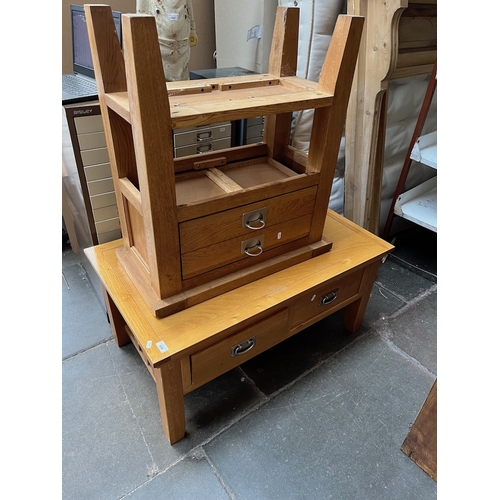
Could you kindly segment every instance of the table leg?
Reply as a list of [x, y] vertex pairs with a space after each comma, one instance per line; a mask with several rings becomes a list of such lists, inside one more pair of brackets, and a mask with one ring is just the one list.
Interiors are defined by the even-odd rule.
[[164, 432], [171, 445], [184, 438], [185, 433], [185, 421], [184, 398], [180, 360], [170, 360], [153, 369], [157, 387], [158, 399]]
[[103, 286], [103, 292], [104, 300], [108, 314], [110, 324], [114, 339], [117, 345], [121, 347], [127, 344], [131, 341], [125, 329], [126, 323], [111, 297], [109, 295], [106, 289]]
[[361, 298], [349, 305], [345, 308], [344, 325], [349, 332], [354, 333], [361, 327], [363, 319], [370, 297], [372, 288], [378, 272], [380, 261], [376, 261], [365, 268], [360, 287]]

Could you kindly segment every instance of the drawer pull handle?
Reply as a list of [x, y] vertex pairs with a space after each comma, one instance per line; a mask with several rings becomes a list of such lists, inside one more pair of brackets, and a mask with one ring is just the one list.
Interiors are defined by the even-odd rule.
[[212, 133], [211, 131], [207, 131], [205, 132], [201, 132], [197, 134], [197, 141], [205, 141], [212, 138]]
[[251, 350], [255, 345], [255, 336], [254, 336], [237, 345], [232, 347], [231, 350], [231, 357], [233, 357], [244, 354]]
[[261, 229], [265, 227], [265, 222], [263, 217], [261, 213], [258, 218], [253, 220], [248, 220], [245, 224], [246, 227], [252, 230], [256, 230]]
[[334, 302], [338, 295], [338, 289], [336, 289], [321, 297], [320, 302], [320, 306], [327, 305], [332, 304], [330, 303]]
[[244, 248], [244, 253], [252, 257], [257, 256], [259, 256], [263, 251], [260, 240], [256, 245], [249, 247]]
[[259, 209], [244, 213], [242, 217], [242, 228], [248, 228], [254, 230], [262, 229], [265, 225], [267, 214], [267, 207], [261, 207]]
[[212, 151], [212, 144], [207, 144], [205, 145], [201, 145], [197, 147], [197, 154], [201, 154]]

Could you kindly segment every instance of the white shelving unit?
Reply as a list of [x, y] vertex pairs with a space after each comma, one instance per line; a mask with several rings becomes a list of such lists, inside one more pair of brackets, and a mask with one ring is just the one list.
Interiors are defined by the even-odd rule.
[[413, 161], [414, 160], [431, 167], [437, 170], [437, 131], [419, 137], [412, 150], [410, 157]]
[[[411, 221], [437, 233], [437, 175], [410, 190], [399, 195], [394, 206], [394, 213], [399, 216]], [[437, 170], [437, 131], [418, 137], [411, 153], [410, 158]]]
[[407, 191], [403, 192], [412, 161], [416, 161], [429, 167], [437, 170], [437, 131], [421, 135], [425, 122], [437, 85], [437, 63], [434, 64], [427, 89], [415, 127], [396, 188], [382, 235], [383, 239], [389, 236], [394, 214], [420, 225], [437, 233], [437, 175]]

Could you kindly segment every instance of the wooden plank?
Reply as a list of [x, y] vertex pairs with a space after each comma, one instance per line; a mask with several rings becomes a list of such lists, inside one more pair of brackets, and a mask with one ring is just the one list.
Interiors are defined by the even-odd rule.
[[224, 191], [226, 193], [241, 191], [243, 188], [226, 175], [225, 173], [215, 168], [211, 168], [205, 172], [205, 175]]
[[366, 20], [352, 92], [349, 105], [345, 131], [346, 137], [345, 197], [344, 212], [346, 217], [363, 227], [377, 234], [379, 230], [381, 186], [385, 137], [386, 94], [388, 86], [388, 77], [395, 66], [397, 51], [396, 47], [398, 22], [403, 10], [408, 6], [406, 0], [388, 0], [383, 3], [366, 0], [355, 0], [348, 3], [348, 13], [364, 16]]
[[365, 16], [366, 21], [352, 93], [350, 100], [345, 132], [346, 138], [345, 196], [344, 211], [347, 218], [378, 235], [380, 228], [380, 214], [385, 138], [385, 126], [387, 110], [387, 99], [386, 95], [390, 79], [401, 78], [431, 73], [433, 64], [433, 49], [436, 39], [436, 0], [429, 0], [418, 2], [409, 2], [405, 0], [388, 0], [384, 2], [372, 2], [368, 0], [354, 0], [348, 3], [348, 14]]
[[408, 456], [423, 470], [437, 482], [437, 379], [433, 385], [410, 431], [401, 446], [401, 450]]
[[[273, 38], [269, 60], [268, 69], [269, 73], [277, 77], [295, 77], [297, 68], [299, 21], [299, 9], [295, 8], [285, 8], [280, 6], [277, 10], [274, 27]], [[287, 111], [287, 113], [275, 114], [266, 116], [264, 127], [264, 141], [267, 145], [268, 149], [268, 156], [282, 162], [284, 148], [289, 142], [292, 113]], [[293, 90], [294, 86], [289, 87]]]
[[[232, 91], [228, 99], [228, 92], [213, 91], [208, 95], [198, 93], [190, 95], [171, 95], [170, 100], [170, 110], [173, 129], [184, 128], [252, 117], [290, 112], [314, 108], [331, 106], [333, 95], [316, 90], [312, 90], [310, 85], [300, 91], [294, 83], [293, 88], [285, 85], [275, 85], [236, 90]], [[130, 112], [125, 92], [106, 94], [106, 103], [122, 116], [129, 116]]]
[[143, 215], [142, 210], [142, 205], [140, 193], [138, 189], [132, 184], [128, 178], [119, 178], [120, 187], [120, 191], [123, 196], [130, 202], [141, 216]]
[[257, 81], [233, 81], [225, 83], [220, 83], [218, 86], [218, 90], [223, 91], [231, 91], [245, 89], [251, 89], [259, 87], [267, 87], [271, 85], [279, 85], [281, 81], [277, 78], [267, 78], [263, 77], [263, 78]]
[[178, 173], [197, 169], [196, 164], [200, 162], [209, 162], [216, 158], [223, 156], [226, 160], [226, 164], [230, 163], [258, 157], [264, 157], [267, 153], [267, 149], [265, 144], [251, 144], [227, 149], [220, 151], [208, 152], [203, 154], [203, 160], [200, 160], [200, 155], [194, 155], [186, 157], [176, 158], [174, 159], [175, 167], [175, 172]]

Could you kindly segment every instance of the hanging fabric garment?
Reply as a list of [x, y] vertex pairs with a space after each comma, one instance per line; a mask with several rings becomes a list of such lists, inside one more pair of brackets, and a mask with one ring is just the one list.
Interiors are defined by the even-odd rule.
[[164, 72], [166, 81], [172, 81], [189, 80], [188, 66], [190, 57], [190, 47], [196, 45], [197, 41], [196, 30], [192, 5], [192, 0], [136, 0], [136, 13], [151, 15], [155, 17]]

